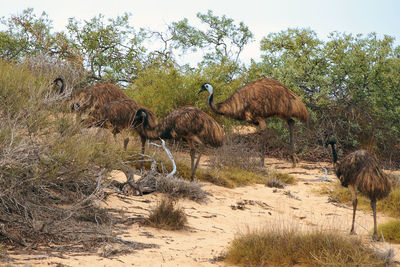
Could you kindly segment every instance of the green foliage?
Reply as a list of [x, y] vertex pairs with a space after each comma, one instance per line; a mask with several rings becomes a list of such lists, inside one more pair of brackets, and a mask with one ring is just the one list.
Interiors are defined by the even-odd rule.
[[196, 90], [200, 86], [194, 86], [195, 81], [193, 79], [185, 77], [174, 65], [166, 65], [166, 66], [155, 64], [142, 72], [138, 78], [137, 78], [134, 86], [129, 88], [126, 93], [136, 101], [141, 104], [150, 109], [161, 118], [168, 114], [171, 111], [181, 106], [188, 105], [193, 105], [196, 98], [197, 91]]
[[397, 71], [400, 67], [400, 60], [394, 47], [394, 39], [388, 36], [378, 39], [377, 35], [373, 33], [366, 36], [336, 33], [332, 33], [327, 42], [323, 42], [317, 38], [314, 31], [302, 29], [289, 29], [278, 33], [271, 33], [261, 41], [261, 50], [264, 54], [262, 63], [253, 63], [249, 71], [249, 77], [257, 78], [264, 75], [274, 77], [282, 82], [302, 97], [309, 109], [311, 117], [309, 127], [315, 130], [302, 137], [309, 141], [317, 139], [322, 140], [326, 134], [335, 135], [337, 140], [345, 150], [353, 150], [361, 147], [377, 151], [385, 157], [392, 157], [399, 154], [399, 150], [396, 146], [400, 137], [399, 124], [400, 116], [398, 111], [400, 107], [400, 77]]
[[52, 46], [53, 42], [52, 38], [50, 34], [51, 22], [48, 18], [47, 14], [44, 11], [39, 18], [33, 13], [33, 9], [25, 9], [21, 15], [13, 15], [7, 20], [3, 18], [1, 23], [7, 26], [7, 31], [2, 32], [0, 36], [0, 54], [3, 59], [12, 60], [19, 60], [29, 56], [49, 51], [45, 48]]
[[386, 214], [393, 217], [400, 218], [400, 186], [395, 186], [397, 187], [393, 187], [391, 192], [390, 192], [389, 196], [377, 202], [377, 209], [382, 211]]
[[77, 51], [71, 49], [67, 37], [62, 33], [51, 33], [52, 22], [48, 17], [48, 15], [44, 12], [38, 17], [31, 8], [23, 10], [22, 14], [17, 15], [13, 15], [8, 19], [2, 19], [1, 23], [7, 27], [6, 31], [0, 32], [0, 58], [8, 60], [20, 61], [31, 57], [41, 55], [53, 58], [66, 59], [70, 61], [76, 61], [76, 57]]
[[88, 70], [92, 79], [99, 80], [104, 80], [114, 82], [129, 82], [135, 78], [138, 72], [142, 67], [145, 49], [142, 45], [143, 39], [143, 32], [136, 33], [133, 27], [128, 24], [130, 15], [126, 13], [122, 16], [118, 16], [117, 18], [108, 20], [108, 24], [104, 22], [104, 16], [100, 14], [83, 24], [75, 19], [70, 19], [67, 28], [69, 32], [72, 47], [77, 51], [79, 51], [84, 61], [84, 65]]
[[171, 30], [173, 33], [173, 39], [178, 47], [185, 49], [183, 50], [201, 48], [209, 52], [204, 56], [205, 62], [211, 62], [220, 63], [225, 60], [233, 58], [233, 62], [237, 62], [240, 54], [245, 46], [247, 44], [252, 40], [253, 36], [248, 27], [242, 22], [235, 26], [233, 19], [228, 18], [224, 15], [221, 17], [215, 16], [211, 10], [208, 10], [207, 14], [197, 13], [197, 17], [200, 19], [201, 23], [206, 24], [207, 30], [203, 31], [189, 25], [186, 18], [178, 22], [172, 23]]
[[[24, 67], [0, 61], [0, 110], [2, 114], [1, 122], [3, 126], [0, 132], [0, 143], [4, 145], [2, 149], [14, 151], [25, 146], [29, 147], [37, 145], [41, 152], [39, 157], [32, 157], [32, 170], [38, 170], [37, 176], [43, 179], [57, 177], [61, 169], [67, 170], [71, 169], [71, 175], [82, 172], [89, 165], [93, 164], [104, 167], [116, 166], [121, 155], [113, 148], [108, 141], [97, 139], [90, 135], [85, 135], [81, 133], [82, 126], [69, 114], [61, 113], [63, 106], [54, 100], [47, 99], [47, 94], [51, 89], [44, 75], [36, 75]], [[48, 113], [49, 109], [56, 113]]]
[[382, 234], [386, 241], [393, 243], [400, 243], [400, 221], [398, 218], [397, 220], [393, 220], [386, 223], [380, 224], [378, 226], [377, 232], [380, 234], [378, 235]]

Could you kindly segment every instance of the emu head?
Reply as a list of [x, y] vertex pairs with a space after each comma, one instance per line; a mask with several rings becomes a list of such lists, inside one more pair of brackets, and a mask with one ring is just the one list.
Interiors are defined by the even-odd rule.
[[199, 94], [204, 91], [208, 91], [210, 95], [213, 94], [213, 87], [208, 83], [204, 83], [201, 87], [200, 91], [197, 93]]
[[70, 101], [71, 105], [70, 106], [72, 111], [83, 111], [92, 106], [93, 102], [93, 97], [92, 95], [88, 95], [85, 91], [80, 91], [78, 92], [72, 96]]
[[329, 145], [334, 146], [336, 144], [336, 140], [332, 137], [331, 137], [327, 139], [325, 145], [325, 147], [328, 147]]
[[72, 111], [79, 111], [80, 108], [80, 104], [77, 102], [75, 102], [70, 105]]
[[61, 77], [56, 78], [52, 83], [55, 86], [60, 87], [55, 91], [60, 94], [64, 93], [65, 86], [64, 81]]

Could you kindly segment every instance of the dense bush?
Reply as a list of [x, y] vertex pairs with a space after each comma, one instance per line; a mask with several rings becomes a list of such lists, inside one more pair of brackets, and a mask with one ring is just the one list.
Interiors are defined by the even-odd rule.
[[301, 137], [306, 139], [310, 143], [314, 140], [320, 140], [329, 135], [335, 135], [343, 150], [347, 151], [362, 148], [368, 149], [389, 160], [399, 158], [400, 123], [400, 66], [399, 47], [394, 48], [394, 39], [388, 36], [380, 39], [373, 33], [366, 36], [335, 33], [331, 34], [328, 41], [324, 42], [318, 39], [314, 31], [301, 29], [289, 29], [278, 33], [271, 33], [261, 41], [261, 50], [264, 54], [262, 63], [253, 64], [249, 72], [249, 77], [253, 79], [263, 76], [275, 77], [301, 96], [308, 107], [311, 117], [308, 127], [314, 130]]
[[[56, 245], [66, 245], [66, 241], [74, 241], [77, 245], [87, 244], [99, 239], [110, 238], [112, 217], [106, 210], [99, 207], [98, 201], [104, 197], [103, 191], [109, 171], [119, 167], [123, 155], [115, 148], [114, 141], [104, 137], [87, 134], [72, 114], [64, 112], [62, 103], [66, 100], [60, 96], [56, 96], [51, 85], [52, 77], [48, 77], [45, 71], [34, 73], [26, 66], [0, 61], [0, 200], [2, 204], [0, 208], [0, 219], [2, 223], [0, 234], [0, 241], [25, 246], [34, 246], [50, 242]], [[77, 234], [82, 227], [90, 227], [93, 231], [83, 234]]]

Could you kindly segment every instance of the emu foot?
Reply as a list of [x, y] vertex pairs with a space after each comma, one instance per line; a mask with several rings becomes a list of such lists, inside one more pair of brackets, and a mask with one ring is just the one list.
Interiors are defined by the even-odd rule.
[[293, 168], [296, 167], [296, 166], [299, 161], [298, 157], [296, 156], [298, 155], [290, 155], [290, 158], [292, 162], [292, 166]]
[[264, 157], [261, 157], [260, 162], [260, 166], [263, 167], [264, 167], [265, 163], [265, 161]]
[[380, 241], [382, 239], [381, 236], [380, 236], [376, 233], [374, 233], [371, 237], [373, 241]]

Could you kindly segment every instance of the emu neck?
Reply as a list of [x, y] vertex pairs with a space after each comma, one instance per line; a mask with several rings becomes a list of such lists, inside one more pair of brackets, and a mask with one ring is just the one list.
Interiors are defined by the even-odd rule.
[[209, 96], [208, 103], [212, 110], [214, 112], [221, 115], [222, 115], [226, 114], [220, 110], [219, 105], [220, 104], [215, 103], [213, 99], [214, 94], [212, 91]]
[[337, 159], [337, 153], [335, 148], [335, 144], [334, 143], [330, 143], [332, 149], [333, 163], [336, 164], [337, 162], [338, 157]]
[[164, 120], [162, 123], [158, 123], [155, 127], [150, 127], [147, 122], [146, 124], [147, 125], [143, 127], [143, 134], [146, 138], [151, 139], [157, 139], [164, 136], [166, 131], [166, 126]]
[[61, 81], [60, 94], [64, 93], [65, 87], [64, 81], [63, 80], [59, 80]]

